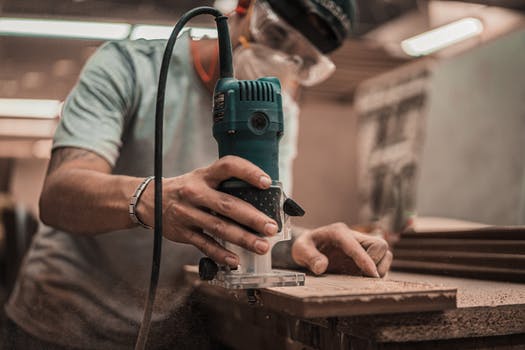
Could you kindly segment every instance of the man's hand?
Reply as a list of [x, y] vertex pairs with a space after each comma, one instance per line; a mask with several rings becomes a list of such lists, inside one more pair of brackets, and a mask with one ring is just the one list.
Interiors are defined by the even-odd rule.
[[387, 273], [392, 262], [393, 255], [389, 250], [385, 240], [361, 233], [350, 229], [346, 224], [337, 223], [306, 232], [299, 236], [292, 247], [292, 257], [297, 264], [308, 268], [317, 275], [328, 272], [370, 276], [371, 277], [383, 277]]
[[[263, 254], [268, 251], [269, 245], [267, 241], [249, 232], [238, 224], [251, 228], [264, 236], [272, 236], [277, 233], [278, 227], [276, 222], [245, 201], [217, 190], [220, 183], [233, 177], [244, 181], [260, 189], [266, 189], [270, 187], [271, 181], [270, 177], [254, 164], [241, 158], [232, 156], [226, 156], [215, 162], [211, 166], [198, 169], [184, 175], [164, 180], [163, 185], [163, 221], [164, 235], [167, 239], [178, 242], [192, 244], [218, 263], [225, 264], [234, 267], [238, 265], [239, 259], [237, 255], [221, 246], [212, 238], [203, 232], [203, 230], [219, 238], [233, 243], [258, 254]], [[137, 207], [138, 215], [144, 223], [153, 226], [154, 220], [153, 186], [148, 186]], [[211, 211], [220, 215], [211, 215]]]

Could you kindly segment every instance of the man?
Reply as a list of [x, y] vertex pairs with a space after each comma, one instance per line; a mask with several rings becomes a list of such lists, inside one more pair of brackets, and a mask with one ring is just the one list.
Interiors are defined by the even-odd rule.
[[[146, 186], [132, 219], [128, 213], [130, 198], [153, 171], [154, 115], [157, 79], [165, 41], [109, 42], [88, 61], [77, 85], [67, 99], [55, 137], [52, 155], [40, 202], [41, 221], [50, 226], [38, 234], [21, 270], [17, 285], [6, 308], [15, 332], [15, 346], [26, 349], [49, 348], [129, 349], [133, 346], [141, 318], [150, 269], [152, 234], [135, 223], [148, 227], [153, 225], [153, 185]], [[267, 188], [272, 180], [263, 171], [247, 161], [236, 157], [216, 158], [216, 144], [211, 135], [211, 92], [217, 76], [217, 48], [214, 40], [193, 41], [188, 32], [178, 40], [173, 55], [167, 89], [165, 115], [164, 196], [165, 244], [150, 341], [151, 348], [203, 346], [183, 305], [190, 288], [181, 282], [183, 264], [195, 264], [202, 252], [221, 264], [237, 265], [238, 257], [204, 234], [203, 229], [258, 254], [269, 253], [267, 240], [246, 232], [238, 223], [252, 228], [264, 236], [276, 235], [277, 227], [273, 220], [246, 203], [216, 190], [223, 180], [236, 177], [262, 189]], [[347, 0], [273, 1], [239, 1], [239, 7], [229, 20], [234, 46], [234, 62], [238, 78], [253, 79], [259, 74], [280, 76], [285, 90], [285, 136], [281, 142], [280, 167], [285, 188], [289, 193], [291, 164], [295, 151], [298, 110], [291, 96], [298, 84], [313, 84], [325, 78], [333, 69], [324, 54], [341, 45], [349, 30], [352, 7]], [[340, 223], [298, 234], [289, 251], [295, 264], [306, 267], [317, 275], [327, 271], [360, 273], [373, 277], [383, 276], [389, 268], [392, 256], [385, 241], [358, 233]], [[210, 215], [209, 210], [222, 214], [226, 219]]]

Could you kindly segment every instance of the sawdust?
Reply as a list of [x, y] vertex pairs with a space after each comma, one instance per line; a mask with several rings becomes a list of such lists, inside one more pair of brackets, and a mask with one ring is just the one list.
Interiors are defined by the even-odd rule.
[[491, 306], [512, 305], [525, 304], [525, 284], [502, 282], [488, 281], [460, 278], [410, 273], [391, 272], [389, 278], [413, 282], [424, 282], [447, 287], [457, 288], [457, 304], [458, 308], [485, 306]]

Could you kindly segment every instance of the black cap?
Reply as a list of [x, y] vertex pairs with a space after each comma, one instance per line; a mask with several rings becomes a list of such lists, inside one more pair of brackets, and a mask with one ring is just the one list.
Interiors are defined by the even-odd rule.
[[299, 31], [323, 53], [328, 53], [340, 47], [350, 32], [355, 21], [356, 8], [355, 1], [351, 0], [263, 0], [268, 2], [274, 11], [292, 26]]

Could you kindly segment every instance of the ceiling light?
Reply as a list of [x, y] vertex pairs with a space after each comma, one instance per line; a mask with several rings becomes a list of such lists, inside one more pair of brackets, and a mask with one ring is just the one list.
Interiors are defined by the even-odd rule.
[[149, 40], [158, 39], [168, 39], [173, 31], [173, 27], [169, 26], [159, 25], [137, 25], [133, 27], [130, 35], [130, 39], [134, 40], [139, 39], [145, 39]]
[[27, 99], [4, 99], [0, 98], [0, 116], [9, 117], [34, 118], [41, 119], [51, 119], [56, 118], [59, 114], [61, 106], [61, 102], [57, 100]]
[[[156, 39], [169, 39], [170, 36], [173, 30], [173, 26], [155, 25], [135, 25], [132, 30], [130, 35], [130, 39], [134, 40], [139, 39], [145, 39], [149, 40]], [[216, 39], [218, 36], [216, 28], [210, 28], [192, 27], [190, 28], [184, 28], [181, 32], [181, 34], [190, 29], [190, 34], [193, 39], [199, 40], [205, 37]]]
[[483, 31], [483, 24], [479, 19], [473, 18], [465, 18], [437, 28], [402, 41], [401, 46], [404, 52], [411, 56], [418, 56], [427, 55], [434, 52], [459, 42], [478, 35]]
[[72, 21], [39, 19], [15, 18], [0, 18], [0, 35], [38, 36], [41, 37], [52, 37], [99, 40], [119, 40], [127, 38], [129, 36], [131, 25], [126, 23], [93, 22], [81, 21]]
[[218, 37], [218, 33], [216, 28], [209, 28], [191, 27], [190, 30], [191, 30], [190, 34], [193, 39], [198, 40], [205, 38], [213, 39], [217, 39]]

